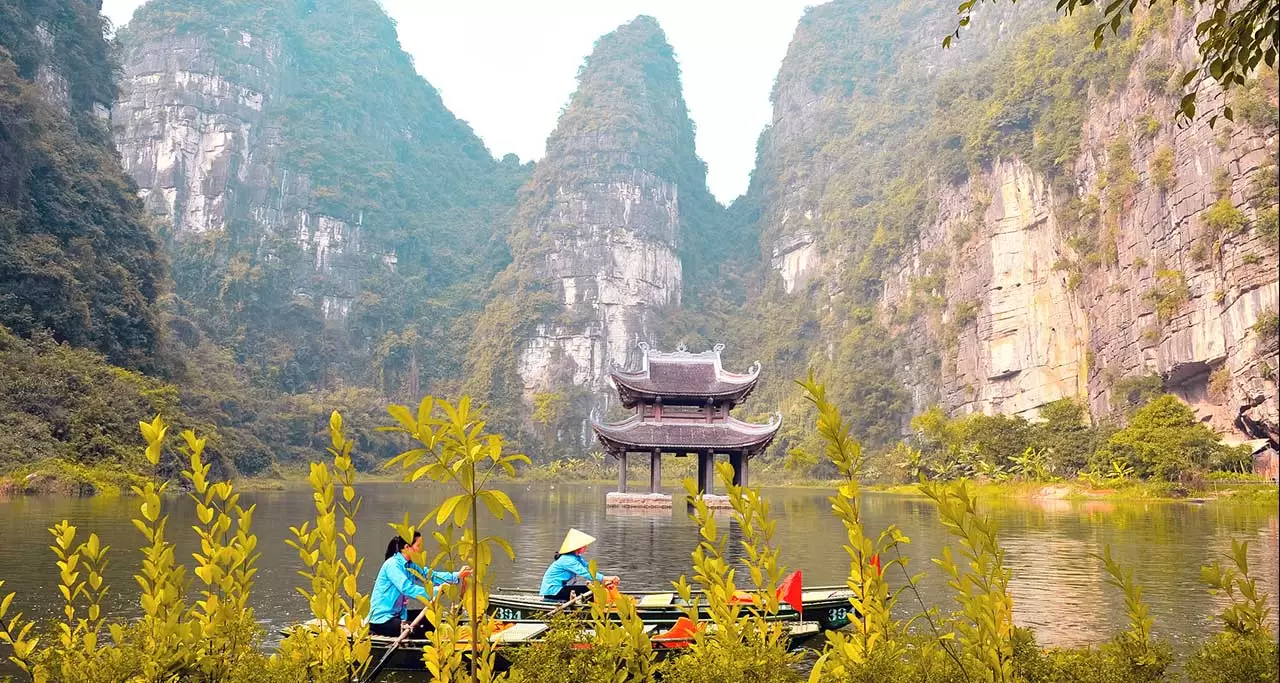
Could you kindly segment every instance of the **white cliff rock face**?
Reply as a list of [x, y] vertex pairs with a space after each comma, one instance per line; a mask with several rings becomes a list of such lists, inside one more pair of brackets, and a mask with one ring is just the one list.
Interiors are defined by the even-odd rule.
[[[198, 34], [171, 35], [139, 45], [126, 45], [121, 96], [111, 114], [124, 167], [137, 183], [147, 209], [169, 225], [174, 239], [181, 240], [211, 232], [241, 231], [245, 234], [282, 236], [307, 252], [316, 272], [331, 276], [336, 258], [359, 250], [359, 222], [316, 212], [309, 179], [279, 163], [277, 144], [280, 134], [268, 113], [273, 93], [279, 88], [284, 59], [278, 41], [242, 32], [234, 46], [215, 48]], [[325, 319], [342, 320], [349, 310], [350, 297], [323, 296], [321, 309]], [[218, 54], [217, 50], [233, 49], [231, 57]]]
[[681, 263], [675, 249], [680, 223], [677, 187], [647, 172], [637, 171], [627, 179], [588, 185], [576, 191], [558, 187], [553, 205], [544, 222], [553, 245], [541, 267], [548, 280], [558, 283], [564, 312], [561, 321], [537, 325], [535, 335], [523, 342], [519, 352], [518, 367], [526, 396], [568, 385], [602, 394], [610, 362], [624, 366], [639, 359], [638, 341], [653, 341], [652, 314], [660, 307], [681, 303]]
[[782, 278], [785, 293], [790, 294], [800, 287], [813, 275], [821, 272], [822, 258], [816, 247], [813, 233], [806, 231], [801, 231], [775, 245], [772, 253], [771, 266]]
[[[914, 282], [922, 282], [937, 254], [954, 253], [946, 270], [946, 309], [938, 321], [919, 316], [902, 331], [918, 353], [941, 347], [941, 382], [939, 392], [916, 392], [916, 410], [935, 400], [955, 411], [1034, 415], [1038, 407], [1062, 397], [1081, 397], [1098, 417], [1111, 411], [1111, 390], [1118, 379], [1154, 373], [1219, 431], [1277, 436], [1276, 347], [1262, 345], [1253, 327], [1263, 314], [1276, 312], [1280, 290], [1276, 245], [1252, 227], [1221, 237], [1220, 248], [1195, 249], [1206, 233], [1206, 212], [1218, 199], [1223, 177], [1232, 181], [1224, 197], [1253, 224], [1263, 207], [1254, 201], [1264, 173], [1274, 173], [1277, 130], [1274, 123], [1261, 130], [1237, 123], [1226, 133], [1210, 129], [1204, 117], [1184, 128], [1167, 120], [1175, 103], [1165, 95], [1149, 93], [1140, 80], [1144, 58], [1176, 46], [1187, 63], [1195, 58], [1192, 23], [1184, 21], [1168, 42], [1151, 41], [1136, 61], [1128, 85], [1115, 96], [1095, 103], [1085, 124], [1082, 153], [1075, 168], [1080, 197], [1107, 196], [1102, 175], [1121, 138], [1130, 144], [1138, 184], [1117, 211], [1103, 203], [1101, 226], [1114, 225], [1114, 260], [1079, 269], [1079, 283], [1070, 283], [1070, 268], [1054, 268], [1083, 258], [1067, 245], [1065, 228], [1057, 223], [1067, 197], [1053, 197], [1042, 178], [1018, 161], [1006, 161], [941, 196], [938, 220], [924, 228], [910, 258], [903, 259], [885, 288], [882, 305], [887, 315], [908, 304]], [[1160, 320], [1151, 298], [1162, 270], [1166, 278], [1185, 279], [1187, 293], [1166, 320]], [[1152, 177], [1152, 160], [1162, 147], [1174, 151], [1174, 177], [1163, 190]], [[1201, 90], [1200, 111], [1221, 111], [1225, 101], [1220, 91]], [[1164, 117], [1155, 133], [1138, 130], [1140, 118], [1148, 113]], [[925, 382], [921, 368], [903, 369], [910, 382]]]
[[[939, 258], [923, 258], [923, 254], [951, 254], [945, 288], [948, 305], [939, 322], [951, 331], [951, 355], [943, 349], [942, 381], [937, 394], [921, 393], [914, 407], [919, 411], [935, 399], [962, 412], [1010, 413], [1034, 418], [1040, 405], [1084, 392], [1084, 345], [1089, 333], [1080, 304], [1068, 291], [1066, 274], [1054, 269], [1063, 239], [1052, 211], [1052, 196], [1042, 179], [1021, 163], [1006, 161], [964, 187], [951, 189], [940, 200], [939, 220], [924, 233], [915, 248], [915, 256], [887, 281], [882, 306], [895, 308], [910, 295], [914, 281], [930, 274]], [[975, 224], [985, 226], [981, 234], [964, 239]], [[988, 201], [972, 202], [975, 195]]]
[[[975, 25], [948, 50], [939, 49], [938, 37], [954, 29], [954, 12], [925, 2], [891, 11], [847, 0], [837, 0], [810, 7], [794, 38], [773, 92], [773, 119], [760, 139], [761, 157], [752, 188], [764, 198], [766, 209], [760, 222], [773, 271], [778, 274], [787, 295], [802, 289], [806, 283], [839, 268], [846, 246], [832, 239], [826, 229], [837, 219], [830, 215], [853, 207], [825, 207], [822, 198], [834, 176], [846, 172], [849, 160], [842, 157], [841, 147], [866, 148], [873, 143], [861, 138], [858, 129], [866, 123], [850, 106], [850, 96], [858, 86], [891, 92], [888, 81], [915, 82], [926, 88], [930, 79], [983, 57], [1007, 36], [1051, 16], [1047, 8], [979, 4], [973, 11]], [[850, 70], [851, 60], [857, 60], [857, 86], [832, 87], [830, 74]], [[827, 43], [831, 34], [844, 35], [839, 44]], [[875, 23], [887, 16], [898, 16], [897, 22]], [[847, 135], [853, 143], [832, 145]], [[826, 290], [834, 291], [832, 280]]]

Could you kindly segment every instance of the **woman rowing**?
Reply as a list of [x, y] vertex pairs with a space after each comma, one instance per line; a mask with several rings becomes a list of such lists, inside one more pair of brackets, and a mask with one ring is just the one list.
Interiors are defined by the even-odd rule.
[[545, 600], [562, 602], [572, 599], [575, 595], [586, 591], [586, 583], [590, 581], [602, 582], [607, 586], [616, 588], [620, 577], [605, 575], [599, 572], [592, 576], [588, 563], [583, 556], [587, 546], [594, 542], [595, 538], [571, 527], [553, 561], [544, 573], [540, 589], [540, 593]]
[[[456, 584], [470, 575], [471, 569], [465, 565], [457, 572], [431, 571], [413, 562], [413, 555], [421, 551], [421, 533], [415, 530], [411, 544], [398, 534], [389, 542], [384, 561], [376, 578], [371, 598], [369, 621], [371, 634], [398, 638], [403, 630], [422, 610], [408, 610], [409, 599], [428, 600], [434, 592], [436, 586], [443, 584]], [[428, 624], [421, 622], [412, 637], [422, 637]]]

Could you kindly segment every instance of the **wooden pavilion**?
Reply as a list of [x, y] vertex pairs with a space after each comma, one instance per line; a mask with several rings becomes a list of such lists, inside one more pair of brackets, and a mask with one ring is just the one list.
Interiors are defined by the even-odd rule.
[[619, 462], [618, 497], [610, 493], [610, 504], [621, 503], [627, 493], [627, 467], [629, 454], [646, 455], [650, 458], [650, 484], [647, 498], [651, 505], [661, 499], [661, 464], [664, 453], [682, 457], [694, 455], [698, 458], [697, 479], [699, 493], [712, 494], [714, 486], [714, 460], [717, 454], [726, 454], [734, 470], [734, 485], [748, 485], [749, 459], [770, 445], [781, 424], [781, 415], [776, 415], [768, 424], [756, 424], [739, 420], [729, 414], [734, 407], [744, 401], [753, 389], [759, 377], [760, 364], [757, 360], [745, 374], [726, 371], [722, 366], [720, 354], [725, 345], [717, 344], [709, 351], [690, 353], [682, 345], [674, 352], [657, 352], [641, 341], [639, 346], [643, 352], [641, 367], [635, 371], [625, 371], [615, 365], [609, 374], [623, 406], [636, 409], [632, 416], [620, 422], [605, 424], [592, 419], [592, 427], [605, 450]]

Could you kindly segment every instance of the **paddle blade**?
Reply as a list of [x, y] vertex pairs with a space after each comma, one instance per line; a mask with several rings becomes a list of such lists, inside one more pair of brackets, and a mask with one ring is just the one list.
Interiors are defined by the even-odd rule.
[[803, 612], [803, 603], [802, 570], [796, 570], [785, 578], [778, 588], [777, 593], [778, 600], [785, 602], [798, 612]]

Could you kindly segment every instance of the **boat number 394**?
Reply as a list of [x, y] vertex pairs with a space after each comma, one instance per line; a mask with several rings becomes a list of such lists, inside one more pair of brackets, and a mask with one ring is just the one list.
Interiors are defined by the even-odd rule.
[[504, 607], [499, 607], [494, 610], [493, 615], [497, 620], [504, 621], [520, 621], [523, 617], [523, 611], [521, 610]]
[[841, 607], [829, 610], [828, 615], [828, 621], [834, 624], [843, 624], [849, 620], [848, 608]]

